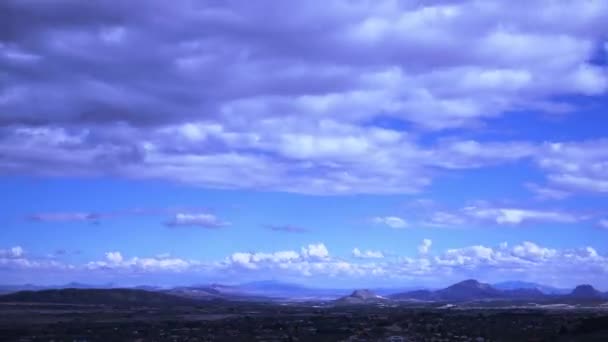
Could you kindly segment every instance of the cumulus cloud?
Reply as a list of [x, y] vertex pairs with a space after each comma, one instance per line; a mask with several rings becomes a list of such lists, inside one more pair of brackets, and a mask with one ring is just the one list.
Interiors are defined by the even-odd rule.
[[294, 251], [277, 251], [279, 252], [267, 253], [254, 253], [236, 252], [231, 255], [228, 262], [249, 269], [257, 269], [265, 264], [273, 264], [285, 262], [289, 263], [290, 262], [299, 260], [304, 256]]
[[379, 259], [384, 258], [384, 254], [380, 251], [366, 250], [362, 251], [355, 247], [352, 251], [352, 255], [354, 258], [367, 259]]
[[205, 228], [219, 228], [224, 227], [229, 225], [229, 223], [221, 220], [214, 215], [206, 213], [177, 213], [172, 219], [166, 222], [166, 225], [171, 227], [186, 226], [193, 226]]
[[99, 261], [93, 261], [86, 264], [84, 268], [88, 270], [130, 271], [135, 272], [161, 272], [166, 271], [179, 272], [189, 270], [195, 271], [197, 266], [203, 263], [193, 260], [187, 260], [179, 258], [174, 258], [167, 256], [145, 257], [135, 257], [127, 258], [123, 257], [122, 253], [117, 251], [105, 252], [105, 260]]
[[534, 260], [541, 260], [555, 256], [557, 252], [556, 250], [547, 248], [543, 248], [534, 243], [528, 241], [524, 241], [521, 245], [514, 246], [512, 250], [513, 255], [523, 259]]
[[[28, 258], [22, 252], [5, 249], [0, 250], [0, 266], [6, 273], [35, 269], [52, 271], [57, 270], [75, 275], [86, 270], [88, 275], [103, 274], [119, 277], [161, 274], [176, 272], [194, 277], [203, 275], [210, 280], [232, 275], [241, 282], [244, 277], [270, 278], [297, 277], [336, 277], [348, 283], [356, 279], [377, 279], [394, 282], [411, 281], [422, 282], [435, 281], [440, 278], [444, 281], [456, 281], [472, 277], [487, 279], [520, 279], [554, 284], [558, 278], [561, 286], [571, 286], [582, 283], [593, 283], [597, 286], [608, 286], [608, 257], [602, 254], [592, 246], [570, 249], [558, 249], [540, 245], [529, 240], [510, 246], [504, 243], [497, 246], [474, 245], [447, 249], [432, 256], [421, 252], [418, 257], [381, 258], [381, 252], [353, 249], [351, 262], [330, 255], [324, 244], [320, 243], [305, 246], [300, 251], [290, 250], [263, 252], [235, 252], [223, 260], [204, 262], [165, 255], [153, 257], [126, 257], [121, 252], [113, 251], [106, 253], [103, 259], [80, 265], [69, 265], [56, 260]], [[430, 247], [431, 243], [423, 241], [422, 246]]]
[[432, 240], [428, 239], [423, 239], [421, 243], [418, 247], [418, 250], [419, 254], [424, 255], [428, 254], [432, 244]]
[[[400, 257], [394, 260], [384, 259], [381, 252], [355, 248], [352, 252], [353, 262], [349, 262], [330, 256], [324, 244], [312, 244], [302, 248], [300, 252], [289, 250], [270, 252], [236, 252], [221, 262], [209, 265], [210, 272], [236, 272], [240, 277], [249, 274], [271, 274], [279, 276], [300, 276], [313, 277], [338, 276], [344, 279], [364, 278], [372, 276], [376, 279], [396, 280], [401, 279], [412, 279], [420, 281], [442, 277], [457, 280], [467, 277], [482, 277], [487, 280], [495, 277], [502, 279], [525, 276], [527, 280], [555, 282], [556, 277], [570, 286], [582, 282], [594, 281], [599, 285], [606, 284], [605, 279], [608, 274], [607, 257], [600, 254], [591, 246], [575, 249], [556, 249], [543, 246], [530, 241], [525, 241], [511, 247], [503, 243], [496, 247], [477, 245], [448, 249], [432, 257], [422, 252], [418, 258]], [[430, 248], [432, 242], [426, 238], [421, 245]], [[190, 270], [196, 270], [201, 264], [190, 263]]]
[[106, 255], [106, 259], [110, 262], [114, 264], [118, 264], [122, 262], [123, 260], [122, 254], [119, 252], [115, 251], [113, 252], [107, 252]]
[[401, 218], [396, 216], [386, 216], [382, 217], [376, 217], [372, 218], [372, 222], [375, 224], [381, 225], [385, 225], [391, 228], [398, 229], [404, 228], [408, 226], [407, 222]]
[[[417, 2], [333, 0], [321, 6], [315, 3], [282, 4], [274, 2], [255, 7], [245, 3], [185, 2], [177, 5], [155, 0], [114, 4], [62, 1], [48, 7], [19, 1], [5, 1], [0, 4], [0, 65], [5, 75], [0, 81], [0, 168], [3, 173], [54, 176], [110, 176], [131, 179], [160, 179], [215, 188], [262, 189], [314, 194], [414, 193], [431, 184], [437, 169], [447, 170], [480, 167], [533, 157], [553, 189], [579, 191], [606, 191], [606, 174], [600, 154], [580, 155], [585, 146], [601, 151], [594, 141], [553, 153], [551, 147], [525, 142], [480, 142], [469, 140], [435, 144], [422, 143], [419, 136], [372, 124], [382, 117], [406, 123], [418, 130], [464, 129], [523, 108], [539, 111], [575, 110], [555, 100], [567, 95], [601, 96], [608, 88], [605, 68], [589, 61], [607, 29], [608, 5], [596, 0], [565, 3], [529, 2], [526, 12], [513, 8], [509, 1]], [[168, 13], [184, 26], [156, 19], [159, 12]], [[570, 161], [582, 165], [578, 170], [561, 171]], [[529, 13], [543, 13], [542, 18], [531, 19]]]
[[270, 253], [262, 252], [235, 252], [225, 260], [225, 265], [234, 265], [248, 269], [257, 269], [267, 267], [276, 267], [281, 268], [296, 267], [290, 264], [305, 265], [311, 262], [315, 263], [329, 261], [330, 257], [327, 247], [322, 243], [316, 243], [303, 246], [299, 252], [291, 250], [279, 251]]
[[54, 260], [52, 258], [38, 258], [32, 257], [28, 254], [25, 251], [21, 246], [15, 246], [8, 248], [0, 248], [0, 269], [6, 271], [8, 276], [10, 272], [18, 272], [21, 270], [43, 269], [50, 270], [67, 270], [74, 269], [74, 266]]
[[6, 249], [0, 249], [0, 258], [19, 258], [23, 256], [24, 255], [24, 251], [22, 247], [20, 246], [16, 246]]
[[326, 246], [322, 243], [317, 243], [315, 244], [310, 244], [306, 247], [302, 247], [301, 251], [301, 255], [305, 258], [318, 259], [325, 259], [329, 257], [329, 252]]

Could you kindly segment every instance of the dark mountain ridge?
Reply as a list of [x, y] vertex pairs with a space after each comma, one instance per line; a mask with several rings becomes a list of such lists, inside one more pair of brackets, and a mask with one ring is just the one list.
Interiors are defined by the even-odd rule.
[[[134, 288], [117, 288], [103, 289], [88, 285], [71, 283], [65, 286], [74, 285], [80, 288], [43, 289], [33, 285], [11, 286], [4, 289], [12, 293], [0, 297], [0, 301], [65, 303], [84, 304], [176, 304], [215, 300], [244, 301], [302, 301], [335, 300], [336, 303], [351, 304], [379, 303], [391, 300], [399, 301], [444, 302], [508, 301], [542, 303], [597, 303], [608, 300], [608, 293], [603, 293], [588, 285], [580, 285], [566, 294], [546, 294], [536, 286], [524, 284], [524, 288], [515, 288], [514, 284], [502, 285], [507, 289], [499, 289], [492, 285], [469, 279], [438, 290], [420, 290], [399, 292], [383, 296], [378, 296], [375, 290], [357, 290], [348, 295], [342, 290], [315, 288], [308, 288], [298, 285], [271, 281], [251, 283], [240, 285], [224, 285], [218, 284], [176, 287], [169, 289], [145, 286]], [[19, 287], [27, 289], [26, 291], [19, 291]]]
[[66, 289], [55, 289], [35, 291], [22, 291], [0, 296], [0, 302], [17, 302], [40, 303], [82, 304], [107, 305], [131, 305], [154, 306], [177, 305], [189, 305], [194, 303], [194, 301], [184, 298], [160, 292], [155, 292], [133, 289], [84, 289], [68, 288]]
[[602, 293], [594, 288], [594, 287], [588, 284], [584, 284], [582, 285], [578, 285], [568, 296], [575, 299], [597, 299], [608, 298], [607, 293]]
[[579, 285], [571, 292], [563, 295], [553, 294], [545, 294], [538, 288], [516, 288], [504, 290], [498, 289], [489, 284], [479, 282], [473, 279], [469, 279], [452, 285], [444, 289], [435, 291], [423, 290], [406, 292], [394, 294], [388, 297], [393, 300], [422, 301], [439, 301], [458, 302], [477, 301], [506, 300], [526, 300], [543, 302], [557, 300], [561, 300], [570, 302], [579, 300], [597, 300], [608, 299], [608, 294], [602, 293], [594, 288], [590, 285]]

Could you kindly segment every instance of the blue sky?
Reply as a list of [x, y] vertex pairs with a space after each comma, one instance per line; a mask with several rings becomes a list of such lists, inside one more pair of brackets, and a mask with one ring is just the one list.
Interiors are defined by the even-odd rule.
[[559, 286], [589, 283], [608, 289], [608, 120], [605, 113], [608, 106], [608, 3], [599, 1], [531, 2], [528, 9], [513, 9], [507, 1], [365, 1], [293, 2], [288, 6], [276, 1], [219, 3], [191, 1], [134, 1], [123, 4], [61, 0], [51, 3], [40, 1], [5, 1], [0, 6], [0, 225], [0, 278], [6, 283], [56, 284], [70, 282], [171, 285], [216, 282], [234, 283], [271, 279], [317, 286], [439, 286], [471, 277], [490, 282], [519, 279]]

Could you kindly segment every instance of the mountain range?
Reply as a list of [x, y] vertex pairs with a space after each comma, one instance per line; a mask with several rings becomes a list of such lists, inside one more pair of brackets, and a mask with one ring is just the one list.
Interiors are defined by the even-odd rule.
[[272, 281], [255, 282], [236, 285], [213, 284], [165, 288], [150, 286], [139, 286], [131, 288], [113, 288], [111, 284], [106, 287], [76, 283], [65, 284], [65, 287], [55, 286], [47, 288], [33, 285], [14, 286], [0, 286], [0, 292], [4, 292], [5, 296], [0, 296], [0, 301], [40, 301], [76, 303], [80, 301], [87, 303], [94, 298], [99, 298], [101, 302], [115, 303], [124, 301], [129, 302], [170, 302], [175, 298], [188, 301], [228, 300], [235, 301], [263, 301], [267, 300], [280, 301], [332, 301], [338, 304], [362, 304], [404, 301], [413, 302], [464, 302], [487, 301], [524, 301], [545, 302], [560, 301], [575, 302], [608, 300], [608, 293], [603, 293], [588, 285], [580, 285], [572, 290], [557, 289], [533, 283], [515, 282], [507, 282], [492, 285], [469, 279], [441, 289], [432, 290], [426, 289], [400, 291], [383, 288], [378, 291], [374, 289], [356, 290], [334, 289], [312, 288], [299, 285]]
[[537, 289], [545, 294], [554, 295], [566, 294], [572, 291], [572, 289], [559, 288], [545, 285], [531, 282], [515, 281], [507, 281], [503, 282], [492, 284], [493, 287], [500, 290], [505, 290], [528, 289]]
[[578, 300], [589, 300], [608, 299], [608, 293], [603, 293], [595, 289], [590, 285], [580, 285], [570, 292], [564, 294], [546, 293], [540, 290], [539, 287], [527, 286], [520, 288], [507, 287], [503, 286], [503, 289], [497, 287], [489, 284], [479, 282], [473, 279], [469, 279], [452, 285], [443, 289], [433, 291], [429, 290], [422, 290], [392, 294], [389, 298], [395, 300], [424, 301], [438, 301], [455, 302], [488, 300], [548, 300], [555, 299]]

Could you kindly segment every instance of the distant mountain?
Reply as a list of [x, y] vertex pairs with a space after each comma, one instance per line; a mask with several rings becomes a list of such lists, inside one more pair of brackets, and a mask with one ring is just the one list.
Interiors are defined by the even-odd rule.
[[393, 294], [388, 297], [395, 300], [442, 301], [462, 302], [466, 301], [491, 300], [504, 300], [543, 299], [546, 295], [536, 288], [523, 288], [504, 290], [498, 289], [489, 284], [479, 282], [473, 279], [469, 279], [452, 285], [446, 288], [436, 291], [422, 290]]
[[241, 293], [242, 291], [238, 286], [234, 285], [227, 285], [214, 283], [210, 285], [206, 286], [208, 287], [215, 290], [225, 294], [230, 293]]
[[502, 291], [504, 297], [511, 299], [542, 299], [549, 296], [537, 288], [517, 288], [519, 289], [505, 290]]
[[31, 284], [25, 284], [21, 285], [0, 285], [0, 294], [15, 293], [13, 292], [24, 291], [36, 291], [46, 289], [48, 289], [48, 287], [35, 285]]
[[79, 288], [77, 289], [94, 289], [111, 288], [115, 286], [112, 283], [96, 285], [75, 282], [71, 282], [66, 284], [60, 285], [39, 285], [27, 284], [5, 285], [0, 285], [0, 294], [12, 293], [22, 291], [36, 291], [52, 289]]
[[285, 299], [277, 296], [273, 296], [267, 293], [251, 292], [242, 291], [235, 287], [213, 284], [209, 286], [198, 286], [178, 287], [162, 291], [165, 293], [176, 296], [196, 300], [217, 300], [240, 301], [273, 301]]
[[435, 291], [435, 295], [441, 300], [456, 301], [466, 301], [484, 299], [494, 299], [499, 298], [503, 295], [502, 291], [496, 289], [490, 285], [485, 283], [481, 283], [476, 280], [470, 279], [455, 284], [441, 290]]
[[529, 289], [537, 289], [543, 293], [549, 295], [566, 294], [570, 292], [570, 289], [566, 289], [553, 287], [531, 282], [515, 281], [507, 281], [505, 282], [498, 283], [491, 285], [495, 288], [501, 290], [506, 290]]
[[181, 305], [194, 303], [193, 301], [185, 298], [179, 297], [164, 293], [132, 289], [59, 289], [35, 291], [22, 291], [6, 295], [0, 296], [0, 302], [25, 302], [48, 303], [77, 304], [135, 305], [150, 306]]
[[305, 288], [304, 286], [297, 284], [283, 282], [272, 280], [265, 280], [261, 281], [257, 281], [240, 284], [235, 286], [241, 289], [260, 290], [297, 290]]
[[386, 297], [390, 295], [395, 293], [410, 292], [424, 290], [428, 290], [428, 289], [422, 286], [402, 286], [398, 287], [373, 287], [368, 289], [379, 295]]
[[574, 299], [584, 299], [582, 300], [588, 299], [592, 300], [601, 299], [605, 297], [605, 295], [593, 287], [593, 286], [587, 284], [579, 285], [567, 296]]
[[163, 290], [163, 288], [158, 286], [144, 285], [138, 285], [140, 286], [135, 286], [131, 288], [135, 289], [149, 291], [159, 291]]
[[402, 292], [394, 294], [389, 295], [388, 298], [396, 300], [408, 300], [429, 301], [433, 301], [437, 299], [437, 298], [434, 292], [429, 290], [416, 290], [414, 291]]
[[336, 304], [347, 304], [351, 305], [360, 304], [365, 304], [384, 303], [389, 301], [387, 298], [380, 296], [369, 290], [365, 289], [361, 290], [356, 290], [352, 292], [352, 294], [340, 298], [335, 301]]
[[219, 299], [224, 297], [221, 292], [215, 289], [208, 287], [177, 287], [163, 292], [171, 295], [185, 298], [198, 299]]
[[218, 289], [221, 293], [233, 293], [280, 298], [301, 299], [307, 298], [312, 299], [333, 299], [348, 294], [349, 290], [343, 289], [319, 288], [306, 287], [298, 284], [286, 283], [271, 280], [269, 281], [260, 281], [231, 286], [226, 289], [214, 284], [214, 288]]
[[115, 284], [111, 283], [101, 284], [90, 284], [75, 282], [71, 282], [64, 285], [53, 286], [49, 288], [55, 288], [59, 289], [64, 288], [88, 289], [106, 289], [113, 288]]
[[381, 297], [375, 289], [357, 290], [349, 294], [347, 289], [336, 289], [310, 288], [300, 285], [270, 281], [255, 282], [238, 285], [227, 285], [217, 284], [175, 287], [170, 289], [152, 286], [140, 286], [133, 288], [117, 288], [103, 289], [98, 287], [111, 285], [92, 285], [77, 283], [62, 284], [61, 289], [51, 289], [29, 284], [23, 285], [0, 286], [0, 301], [67, 303], [80, 304], [94, 304], [163, 305], [186, 304], [204, 300], [257, 301], [282, 301], [286, 300], [305, 301], [331, 300], [338, 304], [354, 304], [383, 303], [391, 301], [452, 302], [505, 301], [546, 304], [551, 303], [566, 303], [570, 304], [589, 303], [608, 300], [608, 293], [603, 293], [588, 285], [580, 285], [567, 294], [547, 294], [541, 290], [542, 285], [522, 282], [508, 282], [492, 285], [469, 279], [438, 290], [417, 290], [400, 292]]

